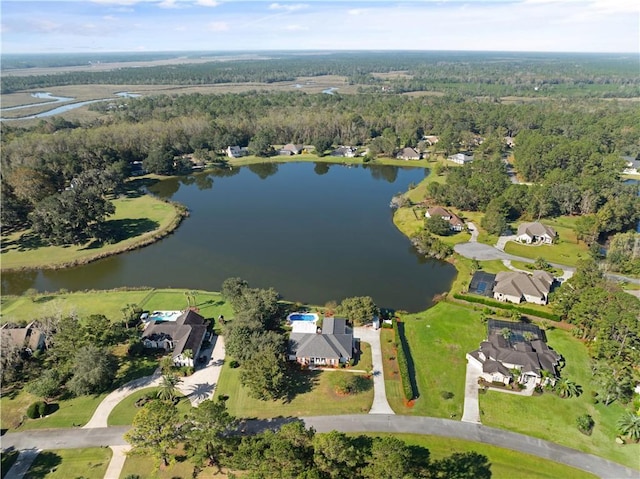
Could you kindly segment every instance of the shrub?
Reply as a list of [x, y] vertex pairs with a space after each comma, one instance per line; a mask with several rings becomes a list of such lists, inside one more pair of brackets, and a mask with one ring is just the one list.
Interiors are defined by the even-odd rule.
[[592, 433], [595, 423], [591, 415], [585, 414], [580, 416], [576, 419], [576, 423], [579, 430], [582, 433], [589, 436]]
[[398, 327], [398, 320], [394, 320], [393, 325], [397, 343], [398, 343], [397, 354], [397, 359], [400, 373], [403, 392], [406, 400], [409, 401], [413, 400], [415, 396], [410, 378], [410, 376], [403, 338], [401, 338]]
[[42, 417], [46, 414], [46, 410], [47, 404], [43, 401], [38, 401], [29, 405], [27, 409], [26, 414], [30, 419], [34, 419]]
[[449, 391], [441, 391], [440, 394], [441, 397], [446, 400], [452, 399], [454, 397], [454, 393]]
[[234, 369], [239, 367], [240, 365], [238, 361], [236, 360], [231, 360], [229, 364], [230, 368]]
[[560, 321], [560, 317], [558, 315], [545, 311], [541, 311], [509, 303], [502, 303], [488, 298], [472, 296], [458, 293], [453, 293], [453, 298], [473, 303], [477, 303], [486, 305], [504, 310], [514, 310], [526, 315], [535, 316], [555, 321]]

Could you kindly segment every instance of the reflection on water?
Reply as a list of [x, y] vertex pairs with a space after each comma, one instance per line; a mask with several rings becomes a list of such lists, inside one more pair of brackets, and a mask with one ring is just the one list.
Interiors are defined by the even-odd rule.
[[223, 169], [160, 181], [148, 187], [154, 194], [187, 205], [191, 214], [173, 234], [150, 246], [72, 269], [41, 272], [2, 274], [2, 293], [19, 293], [31, 287], [51, 291], [63, 288], [71, 290], [100, 289], [128, 286], [180, 287], [218, 291], [227, 277], [243, 277], [254, 287], [275, 287], [286, 299], [321, 304], [350, 296], [371, 295], [380, 306], [417, 311], [429, 306], [434, 295], [448, 290], [456, 272], [449, 263], [422, 258], [393, 224], [389, 201], [392, 196], [424, 178], [425, 170], [420, 168], [381, 167], [374, 165], [351, 167], [335, 164], [325, 167], [318, 163], [288, 163], [265, 167]]

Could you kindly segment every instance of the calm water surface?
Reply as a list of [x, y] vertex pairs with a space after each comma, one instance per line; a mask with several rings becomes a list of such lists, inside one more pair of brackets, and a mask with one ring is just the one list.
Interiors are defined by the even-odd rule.
[[62, 270], [4, 274], [2, 280], [3, 293], [19, 293], [31, 287], [51, 291], [64, 287], [70, 290], [103, 289], [126, 286], [179, 287], [219, 290], [225, 278], [236, 276], [246, 279], [252, 287], [274, 287], [288, 300], [321, 304], [351, 296], [371, 295], [379, 306], [416, 311], [429, 306], [434, 295], [449, 290], [456, 271], [449, 263], [421, 258], [407, 239], [394, 227], [389, 202], [392, 196], [424, 178], [425, 170], [421, 168], [401, 168], [386, 166], [364, 167], [306, 163], [256, 165], [210, 174], [201, 174], [162, 181], [150, 188], [154, 194], [186, 204], [192, 213], [174, 234], [151, 246], [79, 267]]

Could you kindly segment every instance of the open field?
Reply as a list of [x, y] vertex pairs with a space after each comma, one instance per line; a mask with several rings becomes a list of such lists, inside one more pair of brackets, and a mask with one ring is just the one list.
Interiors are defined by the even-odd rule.
[[[425, 312], [403, 316], [403, 322], [412, 360], [415, 368], [419, 396], [412, 407], [406, 407], [401, 395], [399, 402], [395, 393], [388, 397], [390, 404], [396, 413], [414, 415], [450, 418], [458, 419], [462, 417], [466, 363], [465, 354], [478, 347], [485, 334], [485, 328], [480, 319], [480, 314], [471, 309], [449, 303], [441, 302]], [[442, 399], [442, 392], [451, 392], [455, 395], [450, 399]]]
[[303, 416], [348, 414], [368, 412], [373, 401], [373, 385], [371, 380], [369, 390], [346, 396], [337, 394], [333, 388], [338, 375], [347, 374], [356, 374], [347, 370], [337, 369], [333, 371], [293, 371], [292, 376], [295, 382], [293, 398], [289, 401], [261, 401], [249, 397], [247, 390], [240, 384], [240, 374], [241, 368], [230, 368], [228, 361], [224, 364], [216, 390], [216, 397], [228, 396], [226, 403], [229, 413], [240, 418], [267, 418], [283, 416], [291, 416], [296, 417]]
[[[481, 420], [485, 425], [502, 428], [548, 440], [589, 453], [597, 455], [640, 470], [640, 444], [619, 445], [615, 443], [615, 423], [625, 409], [616, 403], [611, 405], [593, 404], [592, 395], [594, 388], [593, 378], [590, 368], [590, 359], [585, 345], [565, 331], [555, 329], [547, 332], [549, 345], [566, 359], [566, 365], [560, 375], [571, 379], [583, 387], [583, 393], [578, 397], [563, 399], [552, 393], [545, 393], [540, 396], [522, 397], [491, 391], [480, 395]], [[591, 436], [582, 435], [577, 428], [575, 419], [582, 414], [590, 414], [596, 423]]]
[[581, 479], [596, 478], [596, 476], [574, 468], [526, 454], [485, 444], [436, 436], [424, 435], [400, 434], [393, 436], [405, 441], [408, 445], [428, 448], [431, 460], [438, 460], [457, 452], [464, 452], [473, 451], [487, 456], [491, 465], [492, 479], [553, 479], [562, 478]]
[[111, 449], [107, 448], [85, 448], [83, 449], [66, 449], [42, 451], [36, 458], [25, 476], [27, 479], [40, 479], [46, 477], [50, 479], [64, 479], [77, 478], [81, 477], [85, 479], [103, 479], [112, 455]]
[[55, 246], [42, 244], [38, 237], [32, 234], [30, 230], [15, 232], [2, 237], [2, 270], [53, 268], [86, 263], [95, 259], [131, 249], [154, 241], [167, 234], [178, 226], [181, 220], [181, 215], [176, 206], [148, 195], [143, 195], [134, 198], [122, 197], [113, 201], [116, 211], [105, 223], [105, 227], [111, 229], [119, 240], [109, 244], [96, 244], [89, 242], [81, 245], [63, 246]]

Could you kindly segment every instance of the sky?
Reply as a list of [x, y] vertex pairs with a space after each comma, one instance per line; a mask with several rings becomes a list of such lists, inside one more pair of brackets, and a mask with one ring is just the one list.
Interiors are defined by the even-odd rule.
[[399, 2], [352, 0], [331, 1], [317, 0], [297, 1], [187, 0], [0, 0], [1, 53], [64, 53], [154, 51], [247, 51], [270, 50], [446, 50], [576, 52], [640, 52], [640, 0], [428, 0]]

